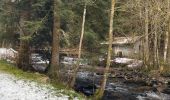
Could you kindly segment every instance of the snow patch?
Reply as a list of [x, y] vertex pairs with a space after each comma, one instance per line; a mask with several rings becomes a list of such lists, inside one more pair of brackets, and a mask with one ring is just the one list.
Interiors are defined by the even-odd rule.
[[[54, 88], [48, 85], [39, 85], [38, 83], [27, 80], [23, 80], [19, 79], [16, 78], [11, 75], [2, 73], [0, 73], [0, 100], [69, 100], [69, 96], [62, 94], [60, 90], [54, 90]], [[76, 98], [75, 98], [76, 100], [78, 99]]]

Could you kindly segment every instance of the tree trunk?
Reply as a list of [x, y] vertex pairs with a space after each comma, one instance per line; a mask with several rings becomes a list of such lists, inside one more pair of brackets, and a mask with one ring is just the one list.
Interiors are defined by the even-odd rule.
[[113, 22], [114, 14], [115, 2], [117, 1], [113, 0], [111, 2], [111, 7], [110, 20], [110, 24], [109, 28], [110, 26], [109, 31], [109, 42], [108, 51], [107, 60], [106, 67], [104, 71], [104, 74], [102, 84], [100, 88], [97, 96], [96, 99], [101, 99], [103, 96], [106, 84], [109, 70], [110, 66], [111, 63], [110, 63], [112, 52], [112, 48], [113, 34]]
[[149, 20], [148, 16], [149, 18], [148, 11], [148, 4], [147, 3], [149, 2], [146, 2], [145, 13], [145, 36], [144, 49], [144, 60], [146, 68], [147, 68], [149, 57], [149, 46], [148, 33], [149, 27], [148, 29], [149, 24]]
[[20, 24], [19, 22], [20, 26], [19, 24], [20, 34], [20, 43], [19, 52], [18, 56], [17, 63], [18, 68], [20, 68], [26, 71], [28, 70], [32, 70], [32, 68], [30, 62], [30, 47], [29, 43], [30, 41], [31, 40], [22, 38], [30, 35], [30, 33], [25, 25], [24, 21], [29, 21], [31, 17], [31, 7], [32, 1], [30, 0], [28, 4], [24, 4], [28, 6], [26, 6], [24, 11], [23, 9], [20, 13]]
[[54, 13], [53, 18], [53, 28], [52, 39], [53, 37], [52, 46], [52, 50], [51, 63], [50, 67], [48, 71], [49, 76], [53, 79], [55, 80], [59, 80], [59, 43], [60, 39], [59, 41], [60, 36], [59, 38], [60, 30], [60, 21], [59, 6], [59, 0], [54, 0], [53, 5], [54, 9], [53, 7], [53, 15]]
[[159, 67], [158, 56], [158, 38], [156, 30], [154, 33], [154, 67], [158, 68]]
[[169, 36], [168, 41], [168, 45], [167, 49], [168, 47], [167, 54], [167, 61], [169, 65], [170, 63], [170, 17], [169, 19], [169, 23], [168, 28], [169, 26], [168, 34], [169, 32], [168, 36], [169, 34], [168, 38]]
[[29, 41], [25, 40], [21, 40], [20, 42], [19, 53], [17, 66], [19, 66], [17, 67], [25, 71], [30, 70], [32, 70], [32, 68], [30, 64], [30, 54]]
[[167, 6], [168, 4], [167, 9], [168, 9], [167, 14], [167, 23], [168, 21], [167, 25], [168, 23], [167, 28], [167, 32], [165, 34], [165, 40], [164, 45], [165, 43], [164, 50], [164, 63], [168, 62], [167, 61], [168, 47], [169, 39], [170, 25], [170, 9], [169, 11], [170, 7], [170, 3], [169, 5], [170, 1], [168, 0], [167, 1]]
[[[167, 60], [166, 60], [169, 65], [170, 63], [170, 17], [169, 15], [168, 24], [168, 32], [167, 36], [168, 34], [167, 39], [167, 44], [168, 42], [167, 47]], [[170, 12], [169, 10], [169, 14], [170, 16]]]
[[164, 63], [168, 62], [167, 61], [167, 56], [168, 48], [168, 44], [169, 32], [166, 32], [165, 35], [165, 41], [164, 45], [165, 43], [164, 52]]
[[84, 33], [85, 24], [86, 16], [86, 2], [84, 6], [83, 19], [81, 33], [81, 35], [79, 45], [78, 56], [78, 60], [76, 64], [76, 69], [74, 71], [72, 80], [70, 86], [73, 87], [74, 87], [75, 82], [76, 78], [76, 75], [79, 69], [80, 61], [81, 57], [82, 45]]

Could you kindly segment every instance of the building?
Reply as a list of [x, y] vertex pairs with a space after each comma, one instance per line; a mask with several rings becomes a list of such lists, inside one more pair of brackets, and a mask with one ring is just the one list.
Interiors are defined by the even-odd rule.
[[[142, 47], [142, 39], [144, 39], [140, 36], [134, 36], [132, 37], [115, 37], [112, 43], [113, 51], [114, 55], [118, 57], [123, 57], [136, 58], [136, 57], [138, 58], [142, 56], [142, 50], [143, 52]], [[108, 44], [108, 42], [102, 42], [104, 43], [100, 43], [103, 45]]]
[[9, 48], [0, 48], [0, 59], [4, 59], [15, 60], [13, 59], [17, 60], [16, 59], [18, 52], [11, 48], [7, 49]]

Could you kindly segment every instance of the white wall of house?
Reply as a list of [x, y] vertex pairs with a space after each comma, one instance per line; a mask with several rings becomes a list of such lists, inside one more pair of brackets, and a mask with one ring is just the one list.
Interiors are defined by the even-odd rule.
[[118, 46], [113, 46], [113, 51], [116, 56], [118, 56], [120, 52], [122, 52], [122, 56], [126, 56], [127, 57], [131, 55], [133, 55], [131, 54], [135, 51], [133, 51], [133, 47], [125, 45], [119, 46], [121, 45], [116, 45]]
[[6, 58], [7, 50], [6, 48], [0, 48], [0, 59], [2, 59]]
[[113, 51], [116, 56], [118, 56], [120, 52], [122, 52], [122, 56], [125, 57], [139, 57], [139, 56], [141, 53], [141, 42], [139, 41], [133, 44], [123, 45], [113, 45]]
[[8, 59], [12, 58], [15, 59], [17, 55], [17, 51], [16, 51], [11, 48], [7, 49], [8, 48], [0, 48], [0, 59]]

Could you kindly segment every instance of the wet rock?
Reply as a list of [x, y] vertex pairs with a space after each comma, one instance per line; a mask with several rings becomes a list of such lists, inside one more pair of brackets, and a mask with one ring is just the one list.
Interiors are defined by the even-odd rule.
[[122, 100], [123, 96], [117, 93], [113, 93], [109, 92], [106, 91], [103, 98], [101, 99], [104, 100]]
[[98, 87], [94, 84], [92, 84], [94, 83], [88, 80], [84, 80], [78, 79], [76, 81], [76, 85], [74, 87], [77, 92], [81, 92], [87, 96], [90, 96], [94, 94], [97, 88]]
[[124, 75], [122, 73], [118, 73], [114, 76], [117, 78], [124, 78]]
[[170, 88], [167, 88], [163, 90], [162, 93], [169, 94], [170, 94]]
[[101, 75], [102, 77], [103, 73], [101, 73], [97, 72], [96, 75]]
[[35, 64], [31, 67], [33, 67], [35, 71], [42, 73], [44, 73], [47, 67], [44, 65], [39, 64]]
[[170, 81], [167, 81], [166, 83], [169, 88], [170, 88]]
[[158, 81], [156, 79], [152, 79], [154, 80], [151, 80], [150, 85], [154, 87], [157, 85], [158, 85]]
[[108, 76], [108, 78], [115, 78], [115, 75], [110, 73]]
[[147, 93], [147, 97], [148, 97], [152, 100], [161, 100], [163, 99], [159, 96], [161, 95], [159, 95], [154, 92], [147, 92], [146, 95]]
[[158, 80], [157, 80], [154, 78], [148, 82], [148, 85], [152, 87], [154, 89], [151, 89], [155, 92], [159, 92], [163, 91], [166, 87], [166, 85], [162, 82]]
[[105, 91], [104, 96], [102, 100], [137, 100], [137, 98], [133, 95], [129, 93], [127, 93], [115, 92]]
[[127, 85], [131, 85], [132, 87], [132, 85], [137, 86], [147, 86], [147, 83], [143, 80], [127, 80], [123, 82]]
[[134, 88], [130, 89], [131, 92], [138, 93], [144, 93], [145, 91], [149, 91], [153, 89], [152, 87], [146, 86], [140, 86], [142, 87]]
[[117, 87], [112, 87], [108, 86], [107, 85], [106, 90], [111, 91], [115, 91], [115, 88]]

